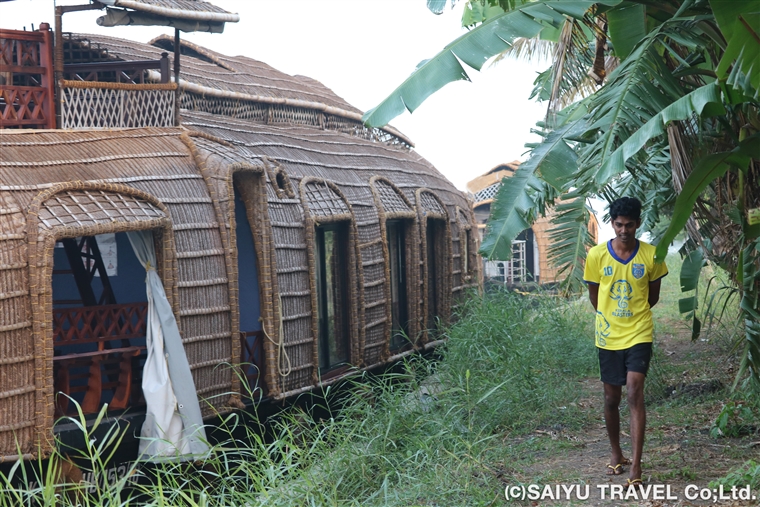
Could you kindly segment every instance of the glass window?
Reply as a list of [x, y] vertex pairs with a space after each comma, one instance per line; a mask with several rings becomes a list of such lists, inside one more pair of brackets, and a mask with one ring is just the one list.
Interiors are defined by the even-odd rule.
[[469, 275], [469, 254], [470, 234], [470, 230], [465, 228], [463, 236], [461, 249], [462, 261], [462, 273], [463, 277]]
[[349, 338], [348, 315], [349, 307], [348, 280], [347, 229], [346, 224], [333, 224], [316, 228], [315, 258], [317, 263], [317, 272], [319, 347], [318, 353], [320, 369], [327, 370], [349, 361]]
[[406, 260], [405, 237], [406, 227], [404, 221], [395, 220], [386, 222], [386, 230], [390, 264], [391, 306], [392, 323], [390, 349], [397, 350], [408, 342], [408, 316], [406, 270]]
[[443, 271], [443, 266], [439, 265], [437, 252], [439, 254], [443, 251], [444, 247], [443, 243], [444, 239], [445, 225], [442, 220], [428, 219], [426, 228], [427, 276], [427, 293], [428, 309], [427, 313], [426, 326], [428, 330], [433, 330], [436, 326], [436, 319], [440, 314], [441, 299], [440, 289], [442, 282]]

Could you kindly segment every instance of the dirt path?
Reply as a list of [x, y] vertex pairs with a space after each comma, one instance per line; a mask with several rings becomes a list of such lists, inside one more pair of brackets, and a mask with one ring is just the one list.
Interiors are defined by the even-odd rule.
[[[702, 396], [731, 381], [734, 367], [718, 354], [714, 345], [706, 342], [692, 342], [688, 337], [668, 334], [662, 337], [659, 345], [667, 362], [678, 367], [669, 369], [672, 377], [658, 380], [670, 391], [669, 396], [647, 403], [648, 418], [647, 433], [642, 466], [645, 485], [652, 487], [647, 499], [629, 497], [610, 499], [612, 492], [617, 489], [625, 494], [628, 471], [618, 476], [606, 476], [605, 464], [610, 460], [609, 447], [602, 412], [601, 386], [598, 379], [584, 379], [579, 386], [587, 395], [578, 402], [579, 407], [600, 414], [584, 432], [571, 433], [558, 429], [537, 430], [534, 437], [554, 440], [553, 455], [539, 456], [515, 476], [524, 484], [536, 484], [544, 499], [519, 502], [525, 505], [583, 505], [610, 506], [614, 505], [664, 507], [699, 505], [741, 506], [758, 504], [760, 500], [748, 501], [700, 499], [699, 495], [711, 480], [725, 476], [729, 470], [751, 459], [760, 460], [760, 437], [757, 433], [736, 439], [709, 437], [709, 428], [723, 405], [718, 396]], [[624, 430], [621, 440], [625, 456], [630, 456], [630, 439]], [[629, 413], [622, 403], [621, 426], [625, 431]], [[570, 493], [556, 487], [563, 484], [575, 487]], [[753, 495], [760, 497], [760, 491], [752, 491]], [[655, 492], [660, 499], [652, 499]]]

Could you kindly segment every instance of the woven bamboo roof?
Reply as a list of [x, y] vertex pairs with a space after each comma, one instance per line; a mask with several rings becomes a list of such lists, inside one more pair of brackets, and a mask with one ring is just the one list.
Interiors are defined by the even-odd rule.
[[198, 130], [232, 143], [243, 157], [267, 157], [284, 166], [290, 178], [297, 180], [309, 176], [324, 178], [341, 185], [367, 187], [372, 175], [381, 175], [389, 179], [414, 202], [414, 192], [423, 186], [446, 196], [446, 201], [467, 208], [467, 203], [463, 195], [431, 164], [417, 153], [399, 150], [386, 145], [328, 130], [316, 130], [305, 126], [291, 125], [266, 125], [199, 112], [183, 112], [183, 126], [192, 130]]
[[[232, 57], [215, 52], [182, 39], [181, 43], [182, 51], [180, 80], [220, 91], [235, 92], [252, 96], [309, 101], [335, 107], [360, 114], [361, 112], [315, 79], [292, 76], [277, 70], [265, 63], [243, 56]], [[107, 51], [110, 57], [119, 60], [156, 60], [161, 58], [161, 52], [173, 51], [173, 37], [166, 35], [158, 37], [147, 44], [103, 35], [77, 34], [72, 37], [86, 41]]]
[[[245, 56], [226, 56], [182, 39], [181, 44], [182, 56], [181, 60], [180, 89], [211, 99], [240, 101], [252, 103], [273, 104], [324, 113], [350, 120], [357, 125], [361, 124], [362, 111], [353, 106], [317, 80], [302, 76], [291, 76], [264, 63]], [[173, 51], [174, 39], [167, 35], [157, 37], [147, 44], [100, 35], [76, 34], [71, 38], [81, 41], [82, 48], [94, 48], [106, 53], [114, 60], [160, 60], [162, 52]], [[408, 146], [414, 146], [403, 134], [390, 127], [381, 129]], [[161, 78], [156, 72], [152, 77], [157, 83]], [[291, 122], [299, 122], [295, 117]]]
[[203, 21], [239, 22], [239, 15], [230, 13], [211, 3], [201, 0], [101, 0], [101, 3], [109, 6], [120, 7], [137, 11], [173, 18]]

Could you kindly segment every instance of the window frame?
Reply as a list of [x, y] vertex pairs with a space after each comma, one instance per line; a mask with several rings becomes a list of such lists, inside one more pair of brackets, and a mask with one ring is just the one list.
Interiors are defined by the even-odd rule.
[[[391, 352], [399, 351], [407, 345], [411, 345], [410, 340], [411, 314], [409, 306], [409, 271], [407, 249], [408, 234], [411, 225], [409, 220], [401, 219], [390, 219], [385, 222], [386, 240], [388, 246], [390, 303], [391, 317], [389, 343], [389, 348]], [[394, 301], [394, 289], [398, 299]], [[392, 239], [392, 234], [395, 238], [395, 243]], [[394, 276], [394, 266], [396, 272]]]
[[[329, 300], [326, 251], [326, 233], [334, 234], [337, 239], [334, 243], [339, 256], [338, 265], [348, 266], [350, 261], [349, 248], [349, 221], [339, 221], [315, 226], [314, 235], [314, 251], [317, 297], [317, 356], [318, 362], [317, 367], [320, 374], [338, 372], [349, 367], [351, 362], [350, 297], [350, 275], [348, 271], [337, 270], [336, 273], [340, 275], [337, 287], [329, 290], [337, 289], [338, 299], [330, 304]], [[331, 304], [340, 312], [334, 318], [338, 319], [338, 326], [333, 328], [332, 334], [329, 328], [329, 308]], [[334, 361], [331, 355], [331, 340], [336, 342], [334, 347], [342, 349], [342, 355]]]

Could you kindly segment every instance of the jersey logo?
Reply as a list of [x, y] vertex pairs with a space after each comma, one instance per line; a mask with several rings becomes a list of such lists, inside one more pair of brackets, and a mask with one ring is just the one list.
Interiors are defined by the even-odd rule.
[[610, 297], [618, 302], [618, 308], [624, 309], [628, 307], [628, 301], [632, 298], [633, 288], [627, 280], [619, 280], [614, 282], [610, 290]]
[[609, 336], [609, 331], [610, 325], [601, 312], [597, 311], [596, 326], [596, 330], [595, 332], [597, 344], [600, 346], [605, 346], [606, 342], [605, 338]]
[[614, 282], [610, 290], [610, 298], [617, 301], [619, 307], [610, 314], [615, 317], [627, 318], [631, 317], [635, 314], [628, 309], [629, 304], [628, 301], [632, 299], [633, 289], [630, 283], [626, 280], [619, 280]]
[[632, 268], [632, 274], [634, 278], [639, 279], [643, 277], [645, 272], [645, 268], [644, 264], [633, 263]]

